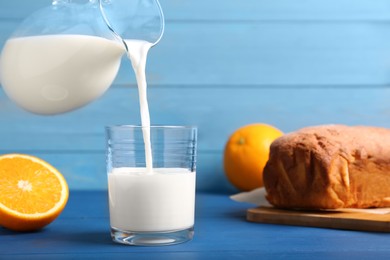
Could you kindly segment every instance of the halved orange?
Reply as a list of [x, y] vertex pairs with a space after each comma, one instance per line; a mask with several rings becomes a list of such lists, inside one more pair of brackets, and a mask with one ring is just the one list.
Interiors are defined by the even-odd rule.
[[7, 154], [0, 156], [0, 225], [6, 228], [16, 231], [32, 231], [42, 228], [50, 223], [57, 218], [64, 208], [67, 202], [69, 194], [68, 186], [65, 179], [59, 171], [47, 162], [34, 156], [21, 154]]

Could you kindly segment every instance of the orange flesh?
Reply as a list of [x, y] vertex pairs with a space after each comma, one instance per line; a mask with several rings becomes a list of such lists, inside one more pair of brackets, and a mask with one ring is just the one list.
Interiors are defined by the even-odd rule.
[[57, 176], [44, 166], [36, 162], [23, 158], [3, 158], [0, 167], [0, 175], [2, 180], [0, 183], [0, 203], [10, 209], [23, 214], [28, 214], [45, 213], [51, 209], [60, 201], [62, 188]]

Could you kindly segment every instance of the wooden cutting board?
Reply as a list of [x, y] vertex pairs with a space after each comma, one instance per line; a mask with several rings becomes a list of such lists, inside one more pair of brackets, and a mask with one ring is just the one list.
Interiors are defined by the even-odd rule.
[[260, 207], [256, 208], [247, 209], [247, 221], [276, 224], [292, 225], [327, 228], [353, 230], [371, 231], [382, 232], [390, 232], [390, 214], [380, 214], [349, 212], [323, 211], [311, 211], [285, 210], [268, 207]]

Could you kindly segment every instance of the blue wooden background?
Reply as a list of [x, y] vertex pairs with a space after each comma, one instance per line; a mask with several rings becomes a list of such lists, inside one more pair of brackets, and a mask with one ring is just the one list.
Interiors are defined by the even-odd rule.
[[[269, 123], [287, 132], [309, 125], [333, 123], [372, 125], [390, 127], [390, 0], [384, 0], [244, 0], [161, 0], [166, 19], [166, 30], [162, 41], [150, 51], [147, 69], [151, 118], [153, 124], [197, 125], [199, 129], [197, 180], [198, 190], [216, 192], [235, 192], [234, 188], [225, 179], [222, 166], [222, 155], [225, 142], [231, 133], [242, 125], [258, 122]], [[64, 174], [72, 190], [89, 189], [106, 189], [104, 126], [114, 124], [140, 124], [137, 92], [135, 78], [128, 62], [124, 61], [115, 83], [105, 95], [95, 102], [79, 110], [59, 116], [37, 116], [21, 110], [8, 100], [0, 87], [0, 153], [26, 153], [38, 156], [50, 162]], [[0, 0], [0, 48], [21, 20], [35, 10], [50, 4], [51, 0]]]

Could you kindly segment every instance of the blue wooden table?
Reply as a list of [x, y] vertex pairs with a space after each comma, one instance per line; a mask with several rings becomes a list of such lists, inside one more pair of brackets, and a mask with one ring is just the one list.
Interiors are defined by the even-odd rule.
[[107, 203], [107, 193], [102, 191], [80, 191], [71, 193], [69, 202], [65, 210], [58, 219], [41, 231], [33, 233], [14, 233], [0, 228], [0, 259], [119, 259], [123, 257], [135, 259], [273, 259], [388, 259], [390, 255], [390, 234], [324, 229], [253, 223], [245, 221], [245, 211], [250, 205], [232, 201], [226, 194], [197, 193], [196, 206], [195, 235], [192, 241], [180, 245], [157, 247], [139, 247], [120, 245], [112, 242], [109, 233], [109, 221]]
[[196, 206], [195, 235], [193, 241], [173, 246], [147, 247], [129, 246], [112, 243], [109, 233], [109, 222], [107, 202], [107, 193], [103, 191], [80, 191], [71, 193], [68, 204], [61, 216], [51, 224], [42, 230], [34, 233], [16, 233], [0, 228], [0, 259], [150, 259], [322, 259], [388, 259], [390, 255], [390, 234], [325, 229], [265, 224], [247, 222], [245, 218], [246, 209], [252, 205], [232, 201], [226, 194], [198, 193], [196, 199]]

